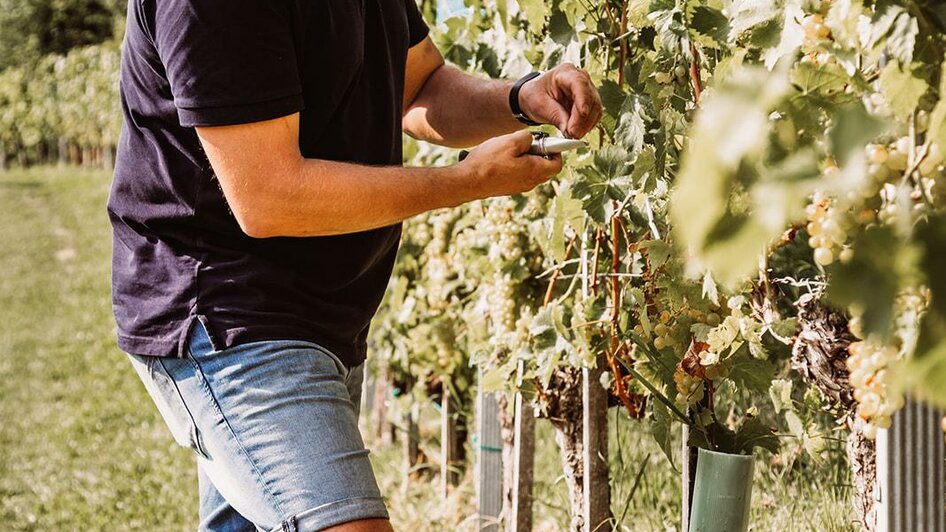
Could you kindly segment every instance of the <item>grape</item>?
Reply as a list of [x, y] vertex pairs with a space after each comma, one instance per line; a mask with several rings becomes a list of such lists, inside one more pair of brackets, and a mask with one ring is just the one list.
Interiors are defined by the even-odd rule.
[[674, 69], [674, 73], [677, 78], [677, 79], [681, 80], [685, 79], [687, 73], [687, 69], [683, 66], [681, 65], [677, 65]]
[[814, 14], [805, 18], [802, 24], [807, 39], [812, 41], [825, 39], [829, 37], [831, 33], [829, 28], [824, 23], [824, 17], [819, 14]]
[[654, 76], [655, 81], [659, 84], [664, 85], [671, 83], [672, 79], [673, 79], [670, 73], [662, 72], [657, 72]]
[[706, 324], [712, 327], [718, 326], [721, 322], [721, 318], [718, 314], [714, 312], [710, 312], [710, 313], [706, 315]]
[[843, 263], [848, 263], [852, 260], [854, 256], [854, 252], [852, 248], [846, 246], [840, 253], [838, 259]]
[[855, 220], [859, 225], [866, 225], [876, 220], [876, 212], [872, 209], [868, 208], [864, 208], [857, 213]]
[[667, 342], [666, 337], [662, 336], [658, 336], [654, 341], [654, 347], [659, 350], [663, 349], [667, 346]]
[[815, 193], [811, 203], [806, 208], [806, 213], [809, 221], [806, 227], [810, 235], [808, 242], [809, 246], [814, 249], [814, 261], [821, 266], [831, 265], [842, 254], [850, 260], [850, 253], [845, 254], [845, 244], [848, 239], [848, 232], [853, 222], [847, 212], [842, 211], [833, 205], [831, 200], [823, 197], [820, 193]]
[[904, 136], [897, 139], [894, 144], [894, 149], [901, 153], [905, 154], [910, 152], [912, 143], [909, 137]]
[[679, 365], [673, 376], [677, 391], [676, 401], [680, 404], [688, 406], [692, 406], [701, 400], [704, 394], [703, 380], [687, 374]]
[[878, 429], [889, 429], [892, 423], [892, 418], [888, 415], [889, 416], [879, 416], [874, 420], [874, 424], [876, 425]]
[[926, 156], [921, 162], [918, 167], [920, 174], [924, 177], [930, 177], [941, 168], [943, 161], [943, 155], [936, 143], [930, 143]]
[[[860, 418], [868, 422], [864, 432], [865, 437], [872, 438], [876, 436], [876, 430], [890, 428], [891, 416], [903, 406], [903, 396], [889, 391], [887, 384], [889, 378], [886, 368], [901, 356], [896, 348], [871, 339], [851, 343], [848, 349], [850, 356], [847, 361], [850, 383], [854, 390], [854, 397], [858, 403], [857, 414]], [[849, 323], [849, 329], [860, 328], [860, 317], [855, 317]]]
[[815, 249], [814, 256], [815, 261], [820, 265], [825, 266], [830, 265], [834, 260], [834, 256], [830, 248], [824, 247], [819, 247]]
[[876, 165], [882, 165], [888, 160], [888, 152], [885, 146], [877, 144], [869, 144], [866, 148], [867, 157], [868, 163]]
[[902, 151], [898, 149], [889, 151], [886, 163], [889, 169], [900, 172], [907, 170], [908, 158], [907, 151]]
[[[850, 319], [848, 323], [848, 327], [851, 333], [856, 337], [861, 339], [865, 338], [863, 329], [862, 320], [859, 316], [855, 316]], [[855, 359], [851, 358], [849, 362]]]

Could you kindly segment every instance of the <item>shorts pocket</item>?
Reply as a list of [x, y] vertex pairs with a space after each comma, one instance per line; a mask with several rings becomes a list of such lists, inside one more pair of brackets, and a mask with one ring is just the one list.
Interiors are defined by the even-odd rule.
[[191, 449], [204, 458], [210, 459], [201, 441], [197, 425], [180, 392], [176, 382], [172, 379], [164, 365], [164, 361], [159, 357], [130, 355], [132, 364], [143, 382], [175, 440], [179, 445]]

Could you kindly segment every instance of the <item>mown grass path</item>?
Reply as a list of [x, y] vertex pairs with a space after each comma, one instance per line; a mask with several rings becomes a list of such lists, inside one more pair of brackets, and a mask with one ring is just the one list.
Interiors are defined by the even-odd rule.
[[109, 259], [111, 238], [104, 206], [110, 179], [108, 173], [68, 169], [35, 169], [0, 173], [0, 512], [3, 528], [17, 530], [171, 530], [194, 529], [196, 512], [196, 479], [192, 455], [175, 445], [125, 357], [115, 346], [109, 296]]

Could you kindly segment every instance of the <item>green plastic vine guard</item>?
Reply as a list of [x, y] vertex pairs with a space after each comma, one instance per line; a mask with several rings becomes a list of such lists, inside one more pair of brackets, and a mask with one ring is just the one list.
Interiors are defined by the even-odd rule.
[[737, 455], [710, 451], [700, 448], [698, 452], [695, 482], [689, 524], [689, 532], [746, 532], [748, 528], [754, 464], [754, 457], [750, 455]]

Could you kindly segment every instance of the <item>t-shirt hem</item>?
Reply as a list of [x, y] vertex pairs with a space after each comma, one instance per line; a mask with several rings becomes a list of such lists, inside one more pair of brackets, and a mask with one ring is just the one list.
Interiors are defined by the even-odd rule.
[[183, 127], [218, 126], [243, 124], [273, 119], [289, 115], [300, 111], [305, 107], [302, 93], [297, 93], [291, 95], [259, 102], [230, 105], [195, 107], [186, 107], [180, 106], [177, 110], [180, 123]]
[[[340, 344], [325, 340], [315, 335], [304, 335], [288, 333], [281, 333], [274, 331], [270, 333], [255, 333], [243, 331], [240, 337], [234, 338], [231, 330], [222, 330], [219, 338], [224, 341], [220, 349], [226, 349], [245, 344], [257, 342], [294, 340], [310, 342], [328, 351], [335, 356], [347, 367], [354, 367], [365, 361], [367, 353], [367, 343], [355, 344]], [[137, 336], [117, 333], [117, 346], [125, 353], [143, 356], [152, 356], [166, 358], [179, 358], [184, 355], [181, 349], [182, 343], [179, 339], [168, 340]]]
[[117, 343], [119, 348], [126, 353], [142, 356], [171, 357], [176, 357], [179, 355], [178, 350], [179, 342], [176, 340], [162, 340], [150, 338], [145, 338], [119, 333], [117, 336]]

